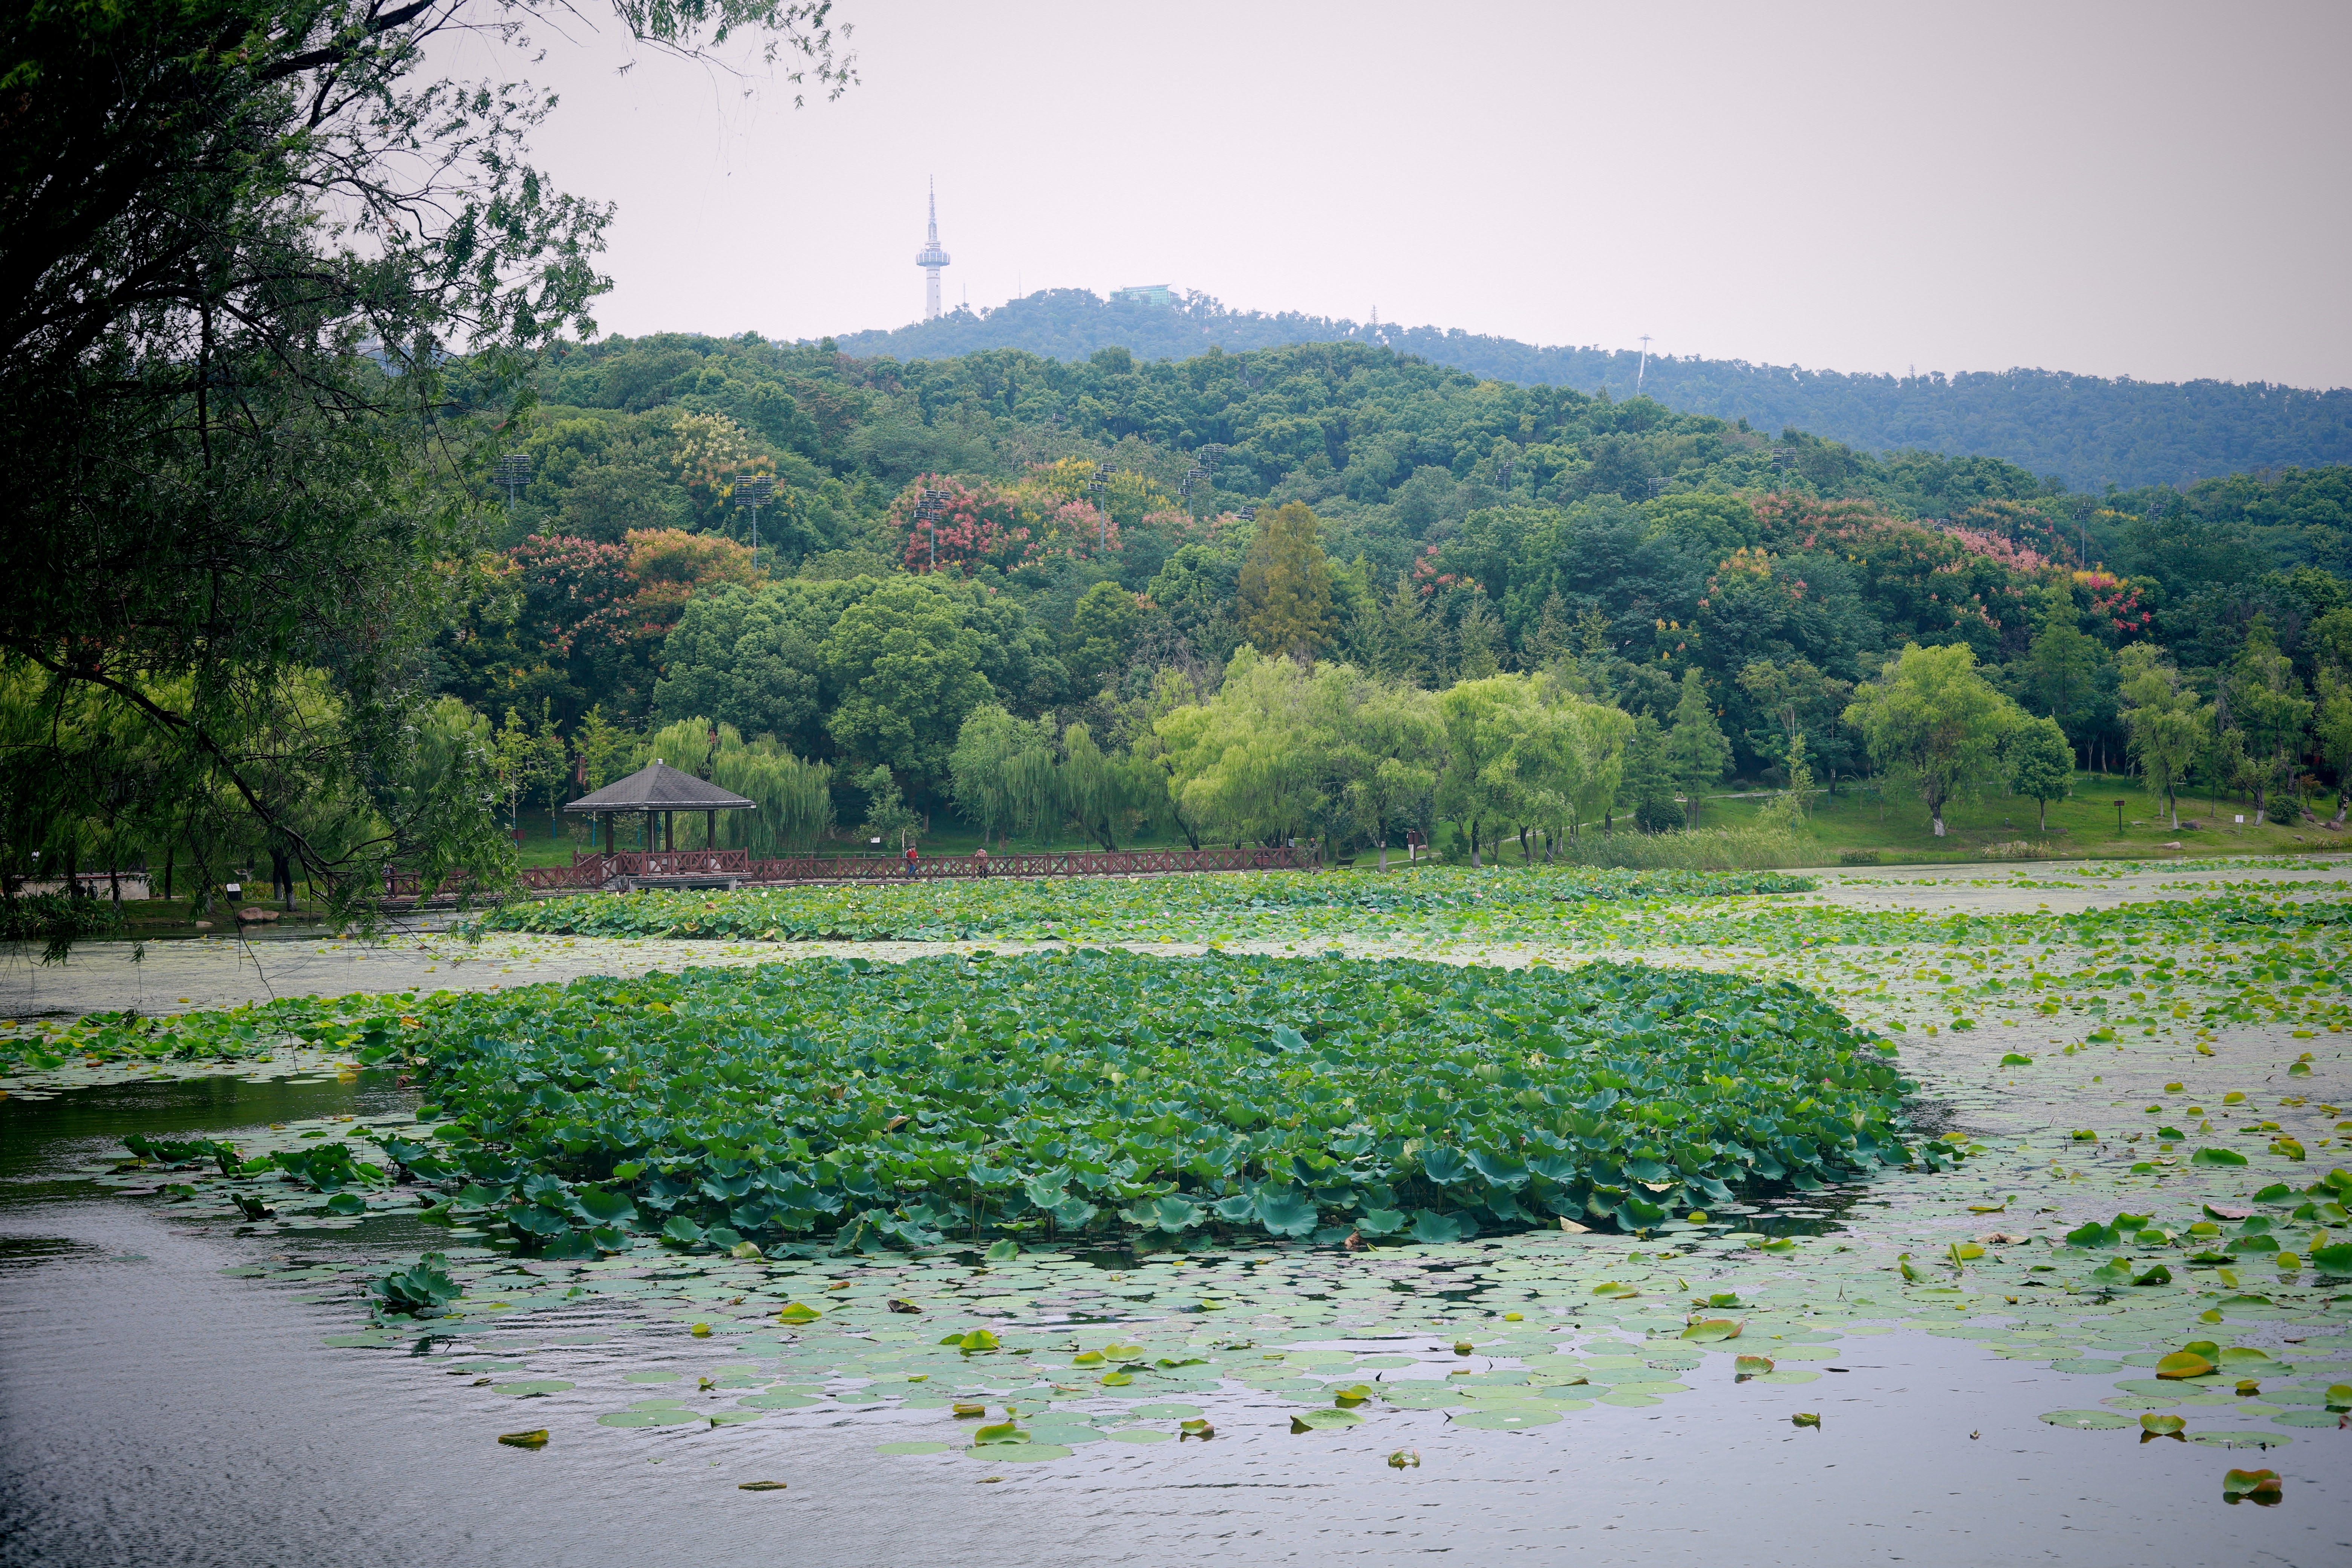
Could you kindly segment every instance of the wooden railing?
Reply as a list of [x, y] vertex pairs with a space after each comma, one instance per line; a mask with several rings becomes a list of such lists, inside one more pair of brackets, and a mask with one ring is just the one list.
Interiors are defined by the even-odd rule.
[[730, 876], [741, 879], [752, 879], [749, 851], [740, 848], [599, 853], [576, 853], [570, 873], [585, 879], [585, 885], [595, 886], [618, 877]]
[[[534, 893], [599, 889], [620, 879], [727, 875], [747, 883], [842, 882], [1104, 876], [1307, 869], [1321, 864], [1312, 848], [1246, 847], [1227, 848], [1098, 851], [919, 857], [910, 870], [904, 858], [873, 856], [813, 856], [754, 860], [744, 848], [577, 854], [571, 867], [529, 868], [520, 872], [522, 884]], [[415, 873], [393, 872], [384, 877], [386, 898], [414, 900], [422, 894], [422, 879]], [[440, 896], [462, 891], [462, 879], [453, 879], [436, 890]]]
[[989, 856], [921, 856], [910, 868], [902, 858], [814, 856], [751, 862], [750, 880], [755, 882], [924, 880], [992, 878], [1106, 876], [1296, 869], [1313, 864], [1310, 851], [1286, 847], [1249, 847], [1241, 848], [1171, 849], [1049, 853], [1011, 853]]

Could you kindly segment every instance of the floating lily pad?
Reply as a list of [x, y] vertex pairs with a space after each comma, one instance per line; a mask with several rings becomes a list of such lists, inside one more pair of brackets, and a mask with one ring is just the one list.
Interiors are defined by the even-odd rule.
[[1432, 1409], [1469, 1404], [1468, 1395], [1440, 1385], [1419, 1386], [1404, 1384], [1383, 1384], [1381, 1396], [1384, 1403], [1401, 1409]]
[[520, 1381], [494, 1385], [493, 1392], [509, 1396], [525, 1397], [544, 1395], [572, 1390], [576, 1385], [572, 1382], [554, 1379]]
[[789, 1410], [803, 1408], [822, 1403], [821, 1399], [800, 1394], [771, 1392], [746, 1396], [736, 1402], [740, 1405], [755, 1410], [765, 1411]]
[[2229, 1448], [2261, 1447], [2277, 1447], [2288, 1445], [2293, 1439], [2272, 1431], [2205, 1431], [2188, 1434], [2188, 1440], [2201, 1445]]
[[1330, 1407], [1318, 1407], [1294, 1413], [1291, 1417], [1291, 1429], [1293, 1433], [1355, 1426], [1362, 1424], [1364, 1417], [1355, 1411]]
[[2117, 1429], [2137, 1425], [2132, 1418], [2106, 1410], [2077, 1410], [2053, 1411], [2042, 1413], [2038, 1419], [2053, 1426], [2082, 1430]]
[[2342, 1425], [2345, 1419], [2343, 1414], [2324, 1410], [2291, 1410], [2271, 1417], [2276, 1425], [2293, 1427], [2323, 1429], [2335, 1428]]
[[1129, 1407], [1128, 1413], [1130, 1416], [1158, 1420], [1184, 1420], [1201, 1416], [1204, 1412], [1198, 1406], [1178, 1403], [1154, 1403], [1139, 1405]]
[[967, 1457], [992, 1464], [998, 1462], [1019, 1463], [1044, 1461], [1071, 1458], [1075, 1451], [1065, 1446], [1043, 1443], [991, 1443], [963, 1450]]
[[1452, 1412], [1448, 1418], [1452, 1424], [1481, 1430], [1512, 1430], [1557, 1423], [1562, 1417], [1557, 1407], [1538, 1407], [1529, 1405], [1515, 1405], [1510, 1407], [1465, 1410]]
[[950, 1444], [933, 1441], [898, 1441], [877, 1445], [873, 1450], [878, 1454], [894, 1457], [929, 1455], [950, 1452], [953, 1447]]
[[649, 1384], [677, 1381], [682, 1374], [674, 1371], [640, 1371], [623, 1374], [622, 1382], [637, 1384]]
[[1137, 1445], [1154, 1444], [1171, 1440], [1175, 1435], [1168, 1432], [1146, 1427], [1128, 1427], [1103, 1434], [1108, 1440]]

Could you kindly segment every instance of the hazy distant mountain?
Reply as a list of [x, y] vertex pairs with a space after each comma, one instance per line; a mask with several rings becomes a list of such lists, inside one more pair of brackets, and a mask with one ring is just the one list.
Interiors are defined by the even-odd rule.
[[2023, 369], [1902, 378], [1697, 358], [1652, 356], [1643, 374], [1636, 352], [1544, 346], [1431, 327], [1397, 328], [1301, 314], [1226, 310], [1217, 300], [1195, 295], [1172, 307], [1106, 300], [1084, 289], [1042, 291], [988, 311], [960, 310], [927, 323], [838, 336], [837, 347], [856, 356], [934, 359], [1004, 347], [1071, 361], [1118, 345], [1145, 359], [1188, 359], [1213, 346], [1236, 353], [1307, 342], [1370, 341], [1483, 377], [1631, 395], [1641, 373], [1641, 390], [1678, 410], [1738, 419], [1772, 433], [1789, 426], [1874, 452], [1906, 447], [2000, 458], [2081, 488], [2173, 484], [2247, 469], [2352, 462], [2352, 388], [2318, 391], [2214, 381], [2153, 383]]

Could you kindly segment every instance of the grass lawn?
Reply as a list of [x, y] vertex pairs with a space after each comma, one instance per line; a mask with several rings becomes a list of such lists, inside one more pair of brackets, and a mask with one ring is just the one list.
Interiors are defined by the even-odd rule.
[[[1875, 849], [1890, 863], [1981, 860], [1990, 846], [2020, 842], [2046, 847], [2052, 858], [2140, 858], [2258, 854], [2290, 854], [2352, 847], [2352, 835], [2303, 823], [2253, 826], [2252, 805], [2221, 795], [2218, 813], [2211, 798], [2200, 793], [2179, 796], [2181, 828], [2175, 832], [2158, 800], [2133, 778], [2078, 773], [2073, 798], [2050, 803], [2046, 830], [2041, 826], [2038, 802], [1993, 793], [1947, 807], [1947, 837], [1934, 837], [1927, 813], [1914, 795], [1842, 783], [1835, 797], [1817, 795], [1809, 825], [1826, 865], [1846, 850]], [[1712, 826], [1748, 820], [1767, 803], [1761, 797], [1710, 800], [1703, 823]], [[2116, 801], [2124, 802], [2119, 834]]]
[[[2352, 848], [2352, 835], [2303, 823], [2252, 826], [2250, 804], [2193, 793], [2179, 796], [2181, 828], [2176, 833], [2158, 799], [2128, 776], [2078, 773], [2072, 798], [2051, 802], [2044, 829], [2036, 801], [1991, 792], [1948, 806], [1945, 838], [1934, 837], [1926, 810], [1914, 795], [1891, 788], [1882, 796], [1874, 785], [1841, 782], [1835, 796], [1816, 795], [1810, 822], [1821, 865], [1835, 864], [1843, 850], [1877, 850], [1889, 864], [1980, 861], [1990, 846], [2021, 842], [2048, 848], [2029, 858], [2151, 858], [2299, 853]], [[525, 867], [569, 866], [575, 850], [586, 848], [586, 828], [571, 819], [553, 825], [544, 810], [521, 813], [521, 862]], [[941, 815], [919, 844], [927, 856], [969, 855], [981, 846], [979, 832], [952, 816]], [[1765, 806], [1766, 793], [1740, 798], [1747, 786], [1734, 783], [1707, 802], [1701, 826], [1746, 823]], [[1004, 848], [1015, 852], [1098, 849], [1092, 840], [1068, 834], [1050, 840], [1016, 840]], [[1467, 861], [1466, 847], [1452, 824], [1440, 824], [1435, 838], [1444, 859]], [[676, 827], [679, 847], [700, 845], [702, 822], [682, 814]], [[1121, 841], [1121, 848], [1181, 847], [1182, 839], [1154, 835]], [[627, 851], [641, 847], [635, 823], [622, 820], [618, 847]], [[825, 854], [855, 855], [860, 845], [835, 839], [820, 847]], [[1358, 865], [1377, 864], [1377, 849], [1356, 850]], [[1391, 851], [1391, 865], [1405, 863], [1401, 841]], [[2332, 816], [2332, 798], [2318, 802], [2322, 816]], [[2124, 802], [2120, 834], [2115, 801]]]

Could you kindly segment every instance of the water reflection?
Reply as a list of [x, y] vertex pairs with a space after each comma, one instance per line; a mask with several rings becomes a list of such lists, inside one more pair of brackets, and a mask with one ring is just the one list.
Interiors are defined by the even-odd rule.
[[[2287, 1478], [2284, 1506], [2259, 1513], [2219, 1505], [2220, 1451], [2042, 1426], [2036, 1412], [2096, 1398], [2107, 1386], [1903, 1330], [1857, 1343], [1847, 1373], [1801, 1390], [1717, 1378], [1679, 1398], [1601, 1405], [1524, 1431], [1467, 1428], [1444, 1409], [1381, 1405], [1360, 1427], [1295, 1435], [1296, 1364], [1181, 1395], [1216, 1417], [1213, 1443], [1127, 1443], [1113, 1402], [1074, 1398], [1060, 1426], [1082, 1458], [1059, 1464], [984, 1466], [953, 1452], [877, 1458], [875, 1446], [953, 1435], [950, 1415], [872, 1392], [942, 1352], [919, 1316], [864, 1336], [870, 1364], [850, 1373], [778, 1333], [758, 1350], [740, 1327], [710, 1342], [646, 1311], [625, 1270], [522, 1264], [513, 1280], [563, 1296], [506, 1321], [420, 1328], [377, 1352], [321, 1346], [355, 1321], [344, 1282], [363, 1259], [446, 1241], [447, 1233], [387, 1215], [342, 1229], [241, 1236], [228, 1221], [180, 1222], [90, 1182], [123, 1131], [212, 1135], [328, 1114], [391, 1114], [413, 1102], [387, 1072], [347, 1083], [205, 1079], [72, 1090], [45, 1101], [0, 1100], [0, 1309], [7, 1418], [0, 1423], [0, 1563], [451, 1564], [771, 1562], [782, 1550], [832, 1564], [897, 1563], [968, 1541], [1026, 1564], [1214, 1558], [1228, 1563], [1463, 1552], [1481, 1560], [1580, 1548], [1668, 1563], [1900, 1558], [1916, 1563], [2021, 1561], [2063, 1547], [2071, 1561], [2242, 1563], [2266, 1552], [2306, 1562], [2346, 1510], [2341, 1454], [2316, 1430], [2261, 1458]], [[1491, 1390], [1528, 1383], [1528, 1356], [1495, 1344], [1458, 1357], [1445, 1333], [1333, 1331], [1273, 1347], [1286, 1357], [1323, 1345], [1349, 1359], [1329, 1374]], [[1668, 1251], [1698, 1262], [1710, 1238], [1867, 1229], [1884, 1199], [1853, 1188], [1727, 1208], [1712, 1226], [1605, 1242], [1612, 1253]], [[730, 1364], [824, 1396], [741, 1426], [594, 1425], [629, 1373], [677, 1372], [679, 1382], [636, 1385], [698, 1414], [734, 1407]], [[1169, 1274], [1165, 1249], [1086, 1253], [1055, 1321], [1147, 1326], [1169, 1310], [1136, 1273]], [[1579, 1308], [1579, 1356], [1622, 1388], [1662, 1387], [1640, 1310], [1674, 1318], [1679, 1302]], [[1459, 1258], [1373, 1252], [1356, 1277], [1382, 1296], [1476, 1302], [1505, 1289]], [[1223, 1243], [1185, 1250], [1183, 1267], [1291, 1279], [1299, 1252]], [[971, 1365], [971, 1384], [1019, 1402], [1035, 1381], [1027, 1367]], [[499, 1447], [497, 1435], [546, 1424], [557, 1436], [541, 1452]], [[638, 1269], [647, 1287], [679, 1288], [691, 1271], [658, 1264]], [[543, 1396], [500, 1394], [516, 1379], [578, 1384]], [[509, 1254], [460, 1244], [457, 1258], [517, 1269]], [[972, 1251], [938, 1271], [981, 1279], [986, 1260]], [[1310, 1280], [1297, 1294], [1328, 1306], [1338, 1290]], [[1822, 1413], [1821, 1430], [1790, 1428], [1795, 1408]], [[1421, 1452], [1420, 1469], [1388, 1468], [1397, 1449]], [[255, 1264], [276, 1271], [266, 1280], [221, 1274]]]

